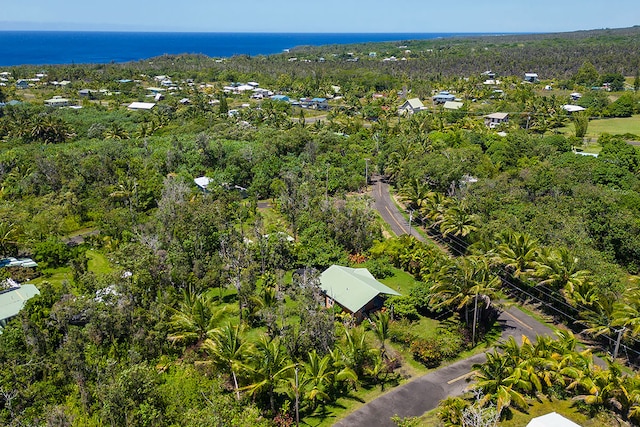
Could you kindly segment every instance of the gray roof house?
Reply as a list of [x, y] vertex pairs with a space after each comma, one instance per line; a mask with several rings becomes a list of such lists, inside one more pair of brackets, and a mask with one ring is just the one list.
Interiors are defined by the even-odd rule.
[[18, 315], [24, 306], [26, 301], [37, 295], [41, 294], [40, 293], [36, 286], [31, 284], [14, 286], [4, 291], [0, 292], [0, 328], [4, 327], [9, 320]]
[[508, 119], [509, 113], [502, 113], [494, 113], [484, 116], [485, 125], [491, 129], [495, 128], [502, 124], [508, 123]]
[[398, 109], [398, 114], [413, 114], [426, 108], [425, 107], [419, 98], [413, 98], [411, 99], [407, 99]]

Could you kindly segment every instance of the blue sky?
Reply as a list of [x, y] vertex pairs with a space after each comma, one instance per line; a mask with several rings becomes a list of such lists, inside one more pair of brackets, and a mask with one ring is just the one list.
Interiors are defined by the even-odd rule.
[[216, 0], [116, 0], [102, 1], [80, 0], [30, 0], [26, 3], [13, 0], [0, 0], [0, 30], [86, 30], [248, 32], [492, 32], [547, 32], [626, 27], [640, 24], [640, 8], [636, 0], [610, 0], [606, 2], [591, 0], [511, 0], [501, 1], [461, 0], [318, 0], [314, 1], [266, 0], [222, 1]]

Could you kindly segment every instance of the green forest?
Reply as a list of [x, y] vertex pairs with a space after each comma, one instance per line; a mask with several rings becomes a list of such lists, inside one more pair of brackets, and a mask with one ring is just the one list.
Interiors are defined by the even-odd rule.
[[[571, 403], [574, 411], [603, 425], [640, 425], [640, 111], [640, 27], [624, 29], [554, 34], [458, 38], [342, 46], [302, 47], [273, 56], [211, 58], [200, 55], [167, 55], [132, 63], [51, 65], [3, 67], [0, 91], [0, 257], [33, 258], [38, 267], [0, 267], [2, 292], [9, 293], [12, 281], [35, 285], [40, 292], [0, 329], [0, 426], [329, 426], [376, 397], [448, 362], [486, 351], [487, 362], [476, 366], [471, 393], [445, 399], [436, 410], [421, 418], [393, 418], [397, 426], [505, 425], [548, 398]], [[321, 273], [333, 265], [363, 268], [398, 294], [362, 318], [336, 304], [329, 308], [320, 286]], [[557, 335], [500, 342], [499, 312], [506, 305], [521, 306], [552, 326]], [[389, 184], [393, 199], [422, 239], [394, 233], [375, 206], [370, 188], [379, 180]], [[442, 105], [432, 97], [444, 93], [456, 100]], [[468, 424], [473, 415], [487, 424]], [[208, 178], [203, 189], [193, 179]]]

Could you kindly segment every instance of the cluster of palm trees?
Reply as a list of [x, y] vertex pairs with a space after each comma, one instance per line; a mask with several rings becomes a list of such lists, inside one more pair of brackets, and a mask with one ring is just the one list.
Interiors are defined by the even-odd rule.
[[212, 367], [226, 377], [237, 399], [247, 396], [262, 404], [272, 415], [277, 412], [284, 401], [295, 402], [295, 408], [309, 414], [347, 394], [362, 381], [384, 385], [390, 360], [384, 342], [388, 339], [389, 315], [385, 313], [376, 316], [372, 329], [380, 344], [378, 348], [372, 346], [368, 331], [362, 326], [343, 329], [342, 338], [334, 348], [323, 354], [314, 349], [297, 358], [290, 355], [280, 336], [263, 334], [257, 339], [252, 331], [246, 331], [246, 324], [229, 314], [227, 307], [207, 296], [185, 291], [179, 306], [173, 310], [170, 318], [168, 339], [171, 343], [189, 346], [206, 359], [198, 363]]
[[438, 192], [431, 191], [428, 183], [417, 178], [412, 178], [402, 189], [400, 193], [401, 197], [408, 203], [408, 208], [418, 213], [417, 217], [424, 221], [428, 222], [431, 229], [440, 233], [445, 237], [452, 236], [458, 237], [462, 242], [470, 233], [477, 230], [478, 216], [472, 212], [465, 200], [446, 196]]
[[[534, 342], [523, 336], [521, 345], [512, 336], [492, 352], [487, 354], [487, 362], [475, 366], [476, 378], [475, 389], [480, 391], [481, 399], [477, 404], [483, 406], [488, 404], [495, 405], [498, 412], [504, 416], [513, 406], [527, 411], [529, 399], [538, 399], [543, 396], [550, 398], [572, 398], [583, 403], [590, 412], [595, 413], [603, 409], [614, 411], [624, 418], [637, 422], [640, 421], [640, 374], [623, 374], [621, 366], [610, 360], [597, 362], [589, 350], [580, 349], [576, 337], [570, 332], [559, 331], [556, 338], [538, 336]], [[449, 398], [440, 403], [439, 413], [447, 426], [457, 425], [463, 410], [472, 403], [462, 398]]]

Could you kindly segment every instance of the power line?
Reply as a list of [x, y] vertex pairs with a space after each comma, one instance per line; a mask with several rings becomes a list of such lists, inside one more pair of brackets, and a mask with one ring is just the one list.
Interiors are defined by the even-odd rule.
[[[512, 289], [542, 304], [548, 309], [550, 309], [570, 320], [575, 324], [581, 325], [582, 319], [578, 319], [546, 301], [544, 301], [528, 292], [519, 286], [511, 282], [507, 277], [512, 275], [503, 265], [497, 265], [497, 267], [503, 275], [500, 275], [501, 282], [507, 285]], [[589, 313], [599, 316], [601, 314], [593, 310], [580, 304], [573, 306], [568, 303], [564, 300], [549, 292], [546, 292], [545, 288], [535, 288], [537, 292], [554, 301], [574, 311]], [[430, 236], [435, 240], [440, 240], [442, 243], [447, 244], [446, 239], [454, 242], [461, 247], [467, 246], [467, 242], [454, 235], [443, 235], [443, 239], [436, 236]], [[459, 256], [464, 256], [464, 252], [454, 245], [448, 244], [447, 246], [455, 252]], [[627, 354], [629, 351], [640, 357], [640, 352], [629, 347], [625, 344], [621, 344]], [[606, 334], [602, 334], [598, 336], [606, 339], [611, 343], [617, 342], [613, 338]], [[625, 337], [637, 344], [640, 344], [640, 340], [632, 336]]]

